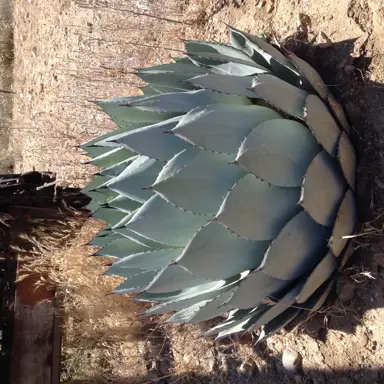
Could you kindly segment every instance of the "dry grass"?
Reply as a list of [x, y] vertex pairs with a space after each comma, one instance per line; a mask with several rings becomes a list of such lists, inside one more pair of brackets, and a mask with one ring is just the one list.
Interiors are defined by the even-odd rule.
[[38, 284], [55, 291], [61, 305], [63, 336], [62, 351], [63, 355], [62, 368], [62, 382], [107, 383], [119, 382], [122, 377], [136, 377], [138, 383], [145, 372], [142, 353], [143, 349], [144, 318], [140, 324], [137, 315], [139, 307], [123, 295], [108, 295], [121, 279], [99, 276], [105, 269], [105, 260], [89, 256], [93, 248], [85, 245], [101, 227], [101, 223], [89, 219], [81, 213], [71, 212], [60, 220], [31, 220], [32, 233], [21, 235], [26, 251], [22, 247], [18, 247], [21, 262], [20, 279], [32, 274], [39, 277]]

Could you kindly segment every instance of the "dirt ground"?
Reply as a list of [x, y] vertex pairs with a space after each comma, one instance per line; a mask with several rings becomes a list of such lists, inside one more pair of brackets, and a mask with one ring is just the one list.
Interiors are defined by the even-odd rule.
[[[133, 68], [167, 61], [180, 54], [183, 38], [198, 38], [227, 42], [228, 36], [225, 22], [249, 32], [266, 32], [316, 67], [339, 100], [343, 102], [354, 129], [354, 137], [358, 150], [359, 162], [357, 194], [362, 235], [355, 242], [356, 250], [342, 280], [338, 284], [339, 297], [335, 293], [323, 311], [304, 324], [291, 325], [290, 330], [272, 338], [259, 350], [252, 348], [251, 335], [218, 345], [198, 337], [202, 330], [197, 327], [160, 326], [167, 345], [167, 359], [171, 361], [171, 370], [163, 383], [281, 383], [298, 382], [318, 384], [384, 383], [384, 252], [383, 222], [384, 186], [384, 162], [382, 153], [384, 143], [384, 0], [261, 0], [126, 1], [14, 0], [14, 40], [15, 44], [13, 124], [11, 128], [11, 150], [15, 155], [15, 168], [20, 171], [32, 169], [56, 171], [62, 185], [82, 186], [96, 169], [83, 164], [87, 160], [77, 146], [92, 137], [114, 127], [88, 99], [133, 94], [139, 82], [130, 74]], [[280, 359], [286, 346], [302, 353], [304, 374], [292, 378], [285, 373]], [[135, 383], [141, 380], [127, 365], [111, 382], [105, 377], [81, 377], [72, 383]], [[142, 11], [173, 20], [169, 21], [130, 14], [133, 2]], [[158, 381], [148, 373], [141, 381], [149, 383]], [[253, 376], [244, 370], [244, 361], [253, 368]], [[349, 288], [349, 297], [341, 301]]]

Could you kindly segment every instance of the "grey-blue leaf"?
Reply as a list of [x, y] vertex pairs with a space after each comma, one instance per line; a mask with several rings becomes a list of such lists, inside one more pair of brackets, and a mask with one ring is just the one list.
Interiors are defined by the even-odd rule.
[[167, 161], [173, 157], [173, 156], [191, 145], [173, 135], [165, 134], [166, 131], [170, 131], [176, 127], [181, 118], [182, 117], [175, 117], [175, 118], [163, 121], [152, 125], [129, 131], [128, 133], [119, 134], [108, 139], [126, 147], [135, 152], [149, 157], [163, 161]]
[[261, 65], [271, 69], [277, 76], [294, 85], [306, 88], [307, 84], [306, 79], [302, 77], [296, 67], [277, 49], [270, 44], [265, 40], [256, 36], [246, 33], [231, 27], [231, 43], [237, 48], [241, 49], [255, 61]]
[[167, 73], [171, 72], [182, 73], [207, 73], [206, 69], [201, 68], [195, 65], [189, 60], [188, 59], [189, 63], [177, 63], [163, 64], [145, 68], [138, 69], [140, 73]]
[[115, 240], [116, 240], [123, 237], [119, 234], [113, 233], [111, 230], [110, 233], [106, 235], [99, 235], [90, 241], [88, 244], [92, 246], [103, 247]]
[[238, 76], [251, 76], [256, 75], [262, 73], [266, 73], [270, 72], [265, 68], [252, 66], [233, 62], [224, 63], [212, 66], [210, 68], [213, 73], [220, 74]]
[[99, 175], [96, 175], [91, 182], [86, 185], [81, 191], [82, 193], [86, 193], [89, 191], [93, 191], [98, 188], [102, 186], [111, 179], [111, 177]]
[[300, 58], [293, 53], [289, 53], [287, 57], [291, 60], [301, 73], [308, 81], [313, 88], [323, 100], [327, 100], [328, 94], [329, 93], [328, 88], [317, 71], [305, 61]]
[[[248, 70], [254, 73], [261, 73], [270, 72], [266, 68], [256, 63], [247, 56], [246, 59], [236, 58], [232, 56], [224, 55], [212, 52], [196, 52], [188, 55], [189, 60], [198, 66], [210, 69], [206, 72], [211, 72], [220, 73], [220, 67], [218, 71], [217, 68], [223, 65], [225, 66], [221, 68], [225, 68], [229, 69], [228, 65], [232, 65], [245, 67], [249, 68]], [[249, 69], [253, 67], [253, 70]]]
[[126, 148], [108, 148], [107, 152], [90, 160], [89, 163], [101, 167], [105, 168], [110, 167], [130, 158], [135, 155], [132, 151]]
[[179, 90], [191, 90], [195, 89], [192, 85], [186, 82], [186, 80], [197, 75], [195, 72], [159, 72], [155, 73], [147, 72], [137, 72], [136, 75], [144, 81], [150, 84], [153, 88], [158, 89], [157, 86], [164, 86], [178, 89]]
[[294, 302], [300, 292], [301, 288], [301, 284], [296, 284], [292, 289], [273, 305], [266, 311], [253, 317], [251, 322], [252, 322], [247, 330], [250, 331], [259, 328], [263, 325], [271, 321], [275, 318], [281, 314], [291, 306]]
[[336, 257], [340, 256], [348, 241], [348, 237], [354, 233], [357, 225], [357, 216], [355, 200], [352, 191], [348, 189], [340, 205], [336, 219], [333, 228], [329, 246]]
[[[93, 212], [97, 211], [100, 207], [100, 201], [99, 201], [88, 194], [88, 196], [92, 198], [91, 202], [87, 204], [84, 208], [91, 212]], [[93, 194], [92, 192], [89, 193]]]
[[185, 47], [188, 53], [192, 54], [207, 53], [217, 54], [231, 58], [245, 60], [243, 61], [252, 63], [254, 61], [250, 57], [240, 50], [230, 45], [218, 43], [205, 42], [188, 40], [189, 41], [185, 41]]
[[[117, 228], [113, 228], [114, 232], [118, 233], [125, 237], [145, 246], [149, 248], [158, 249], [164, 249], [168, 247], [163, 244], [155, 241], [154, 241], [146, 237], [145, 237], [138, 233], [134, 232], [126, 227], [127, 221], [123, 225], [125, 226], [120, 226]], [[134, 212], [131, 217], [136, 213]]]
[[133, 268], [148, 269], [159, 270], [163, 268], [173, 261], [177, 259], [181, 252], [181, 249], [177, 248], [170, 248], [166, 249], [156, 249], [131, 255], [118, 260], [113, 265], [125, 268]]
[[304, 119], [305, 115], [305, 102], [308, 96], [307, 92], [292, 85], [281, 79], [270, 74], [262, 74], [257, 76], [254, 80], [251, 88], [255, 95], [254, 97], [262, 98], [272, 105], [288, 114], [300, 119]]
[[346, 186], [342, 176], [339, 171], [335, 160], [326, 151], [321, 151], [314, 159], [308, 168], [303, 182], [300, 203], [317, 223], [327, 226], [333, 226], [339, 205], [344, 193]]
[[[239, 45], [238, 49], [243, 49], [244, 44], [250, 47], [255, 51], [264, 57], [264, 58], [273, 69], [275, 69], [274, 66], [278, 64], [288, 68], [295, 73], [298, 74], [298, 72], [292, 64], [281, 52], [266, 41], [266, 40], [255, 35], [248, 34], [233, 27], [230, 27], [230, 33], [231, 43], [235, 45]], [[277, 61], [279, 63], [274, 63], [273, 60]], [[241, 34], [245, 40], [241, 39]]]
[[123, 161], [106, 168], [99, 173], [99, 175], [104, 176], [116, 177], [117, 176], [123, 172], [128, 165], [138, 158], [138, 156], [133, 156]]
[[142, 190], [150, 185], [155, 181], [158, 174], [161, 170], [163, 166], [163, 163], [145, 156], [139, 156], [136, 160], [131, 163], [123, 172], [108, 184], [108, 188], [120, 194], [139, 202], [144, 202], [154, 194], [151, 190]]
[[337, 262], [332, 252], [328, 251], [321, 261], [319, 263], [310, 274], [303, 286], [300, 293], [296, 299], [297, 303], [302, 303], [308, 300], [313, 293], [326, 281], [329, 279], [337, 268]]
[[[128, 120], [125, 119], [123, 126], [118, 128], [119, 129], [112, 130], [106, 133], [80, 145], [81, 148], [89, 153], [93, 157], [97, 155], [92, 155], [93, 149], [97, 151], [102, 150], [108, 150], [108, 148], [103, 148], [95, 145], [97, 144], [102, 145], [105, 140], [114, 135], [126, 132], [132, 129], [136, 129], [148, 125], [150, 125], [165, 119], [162, 114], [154, 113], [148, 113], [144, 116], [149, 120], [137, 121], [134, 120], [135, 116], [134, 115], [132, 121], [128, 116]], [[117, 100], [117, 107], [120, 108], [121, 106]], [[143, 112], [139, 110], [141, 116]]]
[[224, 105], [216, 104], [197, 108], [187, 113], [173, 130], [174, 134], [196, 146], [216, 152], [227, 153], [236, 153], [245, 136], [257, 125], [267, 120], [273, 119], [277, 119], [281, 117], [278, 113], [268, 108], [254, 105], [247, 106], [233, 105]]
[[346, 132], [343, 132], [340, 137], [338, 148], [338, 153], [337, 155], [341, 168], [350, 188], [354, 191], [356, 182], [356, 171], [357, 163], [356, 154], [353, 146]]
[[202, 227], [187, 245], [178, 261], [179, 264], [184, 267], [195, 275], [218, 279], [225, 278], [235, 275], [243, 271], [257, 268], [260, 264], [267, 249], [270, 243], [269, 241], [253, 241], [242, 238], [231, 232], [220, 223], [213, 221]]
[[301, 208], [297, 204], [300, 197], [300, 188], [284, 188], [271, 185], [257, 178], [252, 174], [248, 174], [239, 180], [227, 195], [217, 215], [217, 220], [236, 233], [241, 236], [251, 240], [268, 240], [272, 239], [281, 231], [284, 226], [293, 216], [299, 212]]
[[184, 323], [186, 322], [198, 312], [201, 306], [203, 306], [206, 302], [207, 301], [203, 301], [183, 309], [179, 311], [170, 317], [167, 321], [169, 323]]
[[304, 120], [313, 132], [319, 142], [330, 155], [335, 156], [337, 152], [337, 147], [341, 133], [337, 123], [324, 103], [317, 95], [309, 95], [306, 100], [304, 109], [305, 113]]
[[238, 286], [239, 282], [247, 276], [248, 272], [241, 273], [243, 274], [235, 276], [230, 279], [211, 282], [199, 285], [179, 291], [162, 294], [147, 293], [145, 292], [135, 298], [144, 301], [153, 301], [164, 302], [161, 304], [153, 307], [146, 311], [146, 314], [157, 314], [180, 310], [187, 307], [203, 301], [209, 301], [217, 297], [226, 292], [232, 291], [234, 289]]
[[312, 268], [321, 260], [327, 245], [327, 239], [328, 229], [314, 221], [306, 211], [302, 211], [289, 221], [275, 239], [267, 252], [261, 268], [265, 273], [278, 279], [287, 280], [293, 280]]
[[141, 110], [157, 112], [170, 112], [180, 114], [186, 113], [198, 107], [210, 104], [228, 104], [249, 105], [250, 101], [246, 98], [237, 96], [233, 93], [229, 95], [226, 94], [216, 93], [206, 89], [199, 90], [180, 93], [181, 92], [172, 93], [168, 93], [152, 96], [146, 98], [131, 102], [131, 106]]
[[267, 275], [261, 270], [255, 270], [249, 274], [249, 276], [243, 281], [235, 292], [233, 296], [228, 302], [228, 306], [233, 308], [246, 309], [251, 308], [256, 306], [265, 299], [269, 297], [273, 297], [277, 296], [279, 292], [287, 286], [291, 282], [278, 279]]
[[125, 217], [127, 214], [126, 212], [111, 208], [101, 208], [92, 214], [92, 216], [106, 222], [109, 228], [113, 226]]
[[[97, 103], [111, 118], [121, 128], [132, 129], [136, 128], [134, 122], [145, 122], [146, 125], [151, 122], [153, 123], [168, 119], [175, 116], [175, 114], [167, 113], [161, 113], [157, 112], [145, 111], [127, 106], [134, 99], [130, 97], [123, 97], [121, 98], [115, 98], [98, 101]], [[106, 138], [100, 137], [98, 141], [105, 139]], [[147, 97], [142, 96], [143, 99]], [[115, 134], [120, 133], [116, 131]]]
[[134, 211], [140, 207], [140, 203], [136, 201], [129, 199], [129, 198], [122, 195], [118, 196], [107, 203], [108, 206], [125, 212], [130, 213]]
[[98, 256], [106, 256], [111, 257], [122, 258], [127, 256], [133, 254], [144, 252], [149, 250], [149, 248], [143, 245], [124, 237], [115, 240], [107, 244], [107, 245], [95, 254]]
[[353, 243], [350, 239], [349, 241], [346, 245], [341, 255], [340, 254], [342, 261], [341, 259], [340, 267], [341, 269], [345, 267], [345, 266], [356, 249], [355, 248], [353, 245]]
[[120, 221], [114, 225], [111, 229], [113, 230], [111, 231], [115, 231], [120, 228], [125, 226], [130, 220], [133, 216], [137, 210], [136, 208], [136, 210], [129, 213]]
[[200, 214], [215, 214], [218, 210], [223, 199], [227, 192], [234, 184], [239, 179], [245, 174], [245, 171], [239, 167], [228, 163], [234, 160], [234, 155], [222, 154], [198, 150], [191, 148], [191, 150], [185, 150], [170, 160], [161, 172], [152, 187], [154, 191], [162, 197], [173, 204], [183, 209]]
[[161, 93], [156, 90], [150, 85], [145, 85], [147, 86], [140, 87], [140, 89], [143, 93], [146, 96], [155, 95], [159, 93]]
[[152, 293], [160, 293], [173, 292], [197, 286], [206, 283], [211, 282], [216, 280], [195, 275], [179, 265], [169, 265], [161, 270], [157, 275], [155, 280], [146, 288], [145, 292]]
[[335, 276], [334, 274], [330, 279], [323, 284], [310, 298], [306, 303], [305, 302], [304, 308], [308, 313], [308, 318], [314, 313], [312, 312], [317, 312], [323, 305], [328, 297], [334, 286], [336, 281]]
[[251, 104], [251, 101], [245, 98], [259, 98], [259, 96], [251, 89], [253, 84], [253, 77], [242, 77], [230, 75], [216, 74], [210, 74], [206, 75], [202, 75], [187, 79], [189, 83], [197, 87], [202, 88], [221, 93], [226, 94], [236, 95], [244, 101], [244, 105]]
[[311, 133], [308, 128], [296, 121], [284, 119], [268, 120], [256, 126], [249, 134], [243, 142], [239, 150], [236, 160], [241, 166], [258, 177], [272, 184], [283, 187], [297, 187], [302, 184], [304, 176], [309, 164], [321, 149], [316, 140]]
[[[264, 304], [252, 309], [240, 316], [236, 316], [233, 318], [229, 318], [226, 322], [222, 323], [215, 327], [214, 327], [204, 334], [204, 336], [210, 336], [218, 334], [216, 340], [224, 337], [231, 334], [241, 332], [246, 330], [252, 323], [252, 319], [260, 315], [265, 312], [270, 307], [265, 304]], [[239, 311], [236, 314], [237, 314], [241, 311]]]
[[147, 272], [142, 269], [128, 268], [122, 268], [115, 266], [112, 265], [108, 270], [104, 272], [104, 275], [109, 276], [118, 276], [122, 277], [129, 278], [142, 273]]
[[111, 200], [114, 198], [100, 192], [92, 190], [92, 191], [81, 192], [84, 193], [89, 197], [93, 199], [92, 200], [90, 204], [88, 204], [87, 209], [88, 209], [93, 212], [97, 211], [101, 206], [102, 205]]
[[159, 196], [153, 196], [139, 209], [127, 225], [127, 228], [146, 237], [164, 244], [179, 246], [184, 246], [198, 229], [202, 227], [212, 216], [206, 215], [198, 215], [188, 212], [183, 211], [182, 209], [178, 208], [167, 202]]
[[196, 323], [212, 319], [229, 311], [230, 307], [226, 305], [228, 301], [232, 296], [236, 289], [235, 288], [216, 296], [213, 300], [204, 302], [204, 304], [199, 307], [199, 311], [191, 317], [189, 318], [188, 323]]
[[329, 91], [328, 96], [328, 103], [330, 107], [334, 113], [344, 130], [349, 134], [351, 133], [351, 129], [350, 125], [341, 105], [340, 105], [331, 93]]
[[150, 271], [145, 271], [136, 275], [134, 275], [114, 289], [113, 293], [125, 294], [126, 293], [139, 292], [143, 290], [145, 286], [149, 284], [157, 274], [157, 271], [149, 270]]
[[263, 329], [262, 329], [258, 339], [257, 344], [265, 340], [275, 334], [288, 324], [300, 313], [301, 309], [292, 307], [287, 309], [279, 315], [264, 325]]
[[103, 155], [112, 150], [110, 149], [112, 148], [100, 146], [91, 145], [89, 146], [84, 146], [82, 149], [87, 152], [88, 156], [92, 157], [90, 158], [95, 158]]

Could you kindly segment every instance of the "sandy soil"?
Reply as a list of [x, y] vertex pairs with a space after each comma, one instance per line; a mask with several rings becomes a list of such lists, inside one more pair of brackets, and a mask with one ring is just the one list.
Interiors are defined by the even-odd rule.
[[[360, 160], [357, 192], [363, 236], [358, 239], [351, 267], [345, 271], [346, 281], [353, 286], [351, 299], [343, 301], [335, 294], [324, 311], [303, 325], [297, 324], [290, 333], [278, 335], [269, 340], [261, 351], [252, 349], [250, 336], [224, 345], [214, 345], [210, 340], [196, 339], [201, 330], [193, 327], [165, 327], [164, 331], [169, 339], [174, 374], [168, 382], [279, 383], [293, 382], [314, 383], [384, 383], [384, 265], [382, 229], [382, 217], [384, 179], [382, 150], [384, 137], [384, 0], [278, 0], [272, 1], [240, 0], [168, 2], [152, 1], [158, 16], [166, 16], [192, 24], [181, 24], [146, 18], [141, 18], [113, 8], [130, 2], [110, 2], [109, 8], [99, 8], [96, 1], [32, 0], [15, 0], [15, 17], [14, 121], [11, 140], [14, 151], [19, 154], [18, 169], [55, 170], [62, 184], [82, 186], [95, 170], [82, 164], [85, 159], [76, 144], [114, 127], [87, 99], [124, 95], [135, 92], [136, 79], [129, 74], [132, 68], [167, 61], [179, 52], [163, 48], [181, 49], [181, 38], [202, 38], [227, 42], [226, 22], [249, 32], [265, 31], [314, 65], [345, 107], [353, 126]], [[281, 362], [281, 355], [285, 346], [291, 347], [302, 354], [304, 375], [293, 379], [284, 372]], [[257, 367], [252, 378], [241, 373], [241, 363], [249, 358]], [[134, 379], [122, 376], [119, 383], [131, 383]], [[340, 281], [339, 292], [344, 288], [346, 282]]]

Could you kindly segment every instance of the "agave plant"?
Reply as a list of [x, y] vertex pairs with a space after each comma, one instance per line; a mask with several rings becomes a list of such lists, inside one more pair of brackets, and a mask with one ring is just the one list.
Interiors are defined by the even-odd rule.
[[172, 63], [139, 70], [136, 75], [149, 84], [143, 88], [143, 96], [115, 98], [96, 102], [120, 127], [81, 146], [93, 158], [90, 162], [104, 168], [83, 191], [93, 198], [90, 208], [94, 216], [107, 222], [108, 226], [90, 243], [101, 248], [95, 255], [115, 257], [106, 274], [123, 276], [127, 279], [116, 289], [116, 293], [137, 293], [136, 300], [158, 303], [145, 312], [149, 315], [174, 312], [168, 321], [194, 323], [225, 315], [225, 320], [205, 334], [221, 337], [237, 332], [261, 329], [260, 340], [273, 334], [302, 312], [316, 311], [324, 302], [332, 288], [335, 277], [348, 258], [348, 237], [354, 233], [357, 222], [354, 197], [356, 156], [349, 137], [350, 127], [342, 109], [314, 69], [292, 53], [283, 52], [262, 38], [230, 28], [231, 45], [196, 41], [185, 41], [186, 56]]

